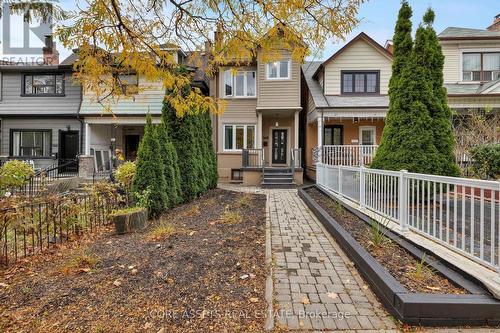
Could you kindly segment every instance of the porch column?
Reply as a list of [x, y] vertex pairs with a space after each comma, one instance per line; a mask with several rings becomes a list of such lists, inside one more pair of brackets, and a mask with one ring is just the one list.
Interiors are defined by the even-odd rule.
[[296, 110], [294, 116], [294, 149], [298, 149], [299, 147], [299, 110]]
[[257, 125], [257, 149], [261, 149], [263, 148], [262, 137], [262, 113], [261, 111], [257, 111], [258, 122]]
[[85, 122], [85, 155], [89, 156], [90, 154], [90, 147], [91, 131], [90, 124], [87, 122]]
[[317, 138], [318, 150], [318, 163], [322, 163], [323, 147], [323, 119], [322, 115], [320, 115], [317, 120], [317, 128], [318, 132], [317, 134], [318, 140]]

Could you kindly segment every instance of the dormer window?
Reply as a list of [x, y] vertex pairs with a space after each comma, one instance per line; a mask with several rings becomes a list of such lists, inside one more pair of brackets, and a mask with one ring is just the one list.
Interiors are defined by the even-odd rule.
[[290, 63], [289, 59], [284, 61], [280, 61], [268, 63], [266, 67], [266, 78], [270, 80], [281, 80], [290, 79]]
[[130, 74], [126, 73], [128, 74], [115, 74], [114, 76], [116, 84], [116, 86], [119, 92], [120, 92], [124, 95], [128, 95], [137, 94], [138, 92], [138, 87], [139, 83], [138, 80], [138, 76], [135, 74]]
[[380, 92], [379, 76], [380, 76], [378, 71], [342, 71], [341, 78], [342, 94], [375, 94]]
[[500, 52], [475, 52], [473, 53], [463, 53], [462, 60], [462, 69], [463, 73], [462, 80], [471, 82], [478, 81], [491, 81], [500, 79]]

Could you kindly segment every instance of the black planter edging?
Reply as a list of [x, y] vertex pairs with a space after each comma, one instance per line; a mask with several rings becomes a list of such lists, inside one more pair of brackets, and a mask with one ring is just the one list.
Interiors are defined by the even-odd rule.
[[[495, 326], [500, 324], [500, 301], [495, 299], [479, 284], [473, 279], [467, 279], [468, 275], [463, 272], [451, 269], [448, 265], [436, 260], [429, 264], [454, 283], [461, 286], [472, 294], [458, 295], [411, 293], [401, 284], [380, 264], [331, 216], [305, 191], [313, 186], [299, 188], [299, 196], [313, 212], [331, 234], [354, 263], [361, 274], [390, 313], [396, 318], [404, 323], [415, 325], [439, 326], [488, 325]], [[423, 254], [421, 249], [403, 239], [389, 230], [386, 235], [417, 257]], [[357, 216], [366, 221], [368, 217], [360, 212], [355, 210], [339, 201], [346, 208]]]

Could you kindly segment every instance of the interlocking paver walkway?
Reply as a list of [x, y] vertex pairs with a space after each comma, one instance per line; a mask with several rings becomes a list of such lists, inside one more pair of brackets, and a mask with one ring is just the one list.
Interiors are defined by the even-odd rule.
[[396, 326], [359, 275], [353, 265], [334, 240], [299, 197], [296, 190], [269, 190], [268, 195], [268, 205], [272, 229], [272, 249], [275, 262], [274, 276], [275, 280], [275, 296], [279, 304], [278, 323], [291, 329], [341, 330], [396, 330]]
[[353, 265], [334, 240], [299, 197], [296, 190], [261, 190], [254, 188], [228, 187], [235, 190], [266, 193], [268, 198], [267, 207], [271, 225], [271, 239], [274, 264], [274, 297], [279, 306], [275, 325], [298, 330], [370, 330], [374, 331], [397, 330], [395, 324], [364, 282]]

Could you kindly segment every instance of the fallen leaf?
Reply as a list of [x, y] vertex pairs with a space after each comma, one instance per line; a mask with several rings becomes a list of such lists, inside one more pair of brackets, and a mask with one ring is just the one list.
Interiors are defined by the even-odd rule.
[[426, 286], [426, 288], [433, 291], [438, 291], [442, 289], [439, 287]]
[[131, 266], [128, 266], [129, 271], [130, 270], [135, 268], [135, 266], [133, 265], [129, 265]]
[[173, 282], [175, 282], [173, 278], [169, 277], [167, 277], [166, 280], [167, 284], [171, 285], [175, 283]]
[[195, 231], [191, 231], [189, 234], [189, 236], [190, 236], [194, 235]]
[[299, 324], [300, 327], [303, 327], [304, 326], [304, 322], [302, 321], [300, 321]]
[[319, 257], [318, 260], [321, 262], [323, 262], [327, 259], [324, 257]]
[[120, 265], [117, 267], [124, 268], [125, 268], [125, 265]]
[[368, 287], [367, 285], [363, 285], [362, 287], [365, 291], [366, 289], [367, 291]]
[[157, 333], [165, 333], [165, 328], [161, 328]]
[[253, 298], [255, 297], [251, 298], [249, 300], [251, 301], [249, 302], [256, 303], [259, 301], [258, 298]]
[[9, 287], [9, 285], [5, 283], [0, 283], [0, 287], [5, 288]]
[[257, 276], [254, 274], [249, 274], [250, 278], [254, 278]]
[[243, 274], [245, 275], [241, 275], [240, 278], [241, 279], [243, 280], [249, 278], [249, 275], [247, 274]]
[[131, 270], [131, 274], [135, 275], [136, 274], [138, 273], [138, 270], [134, 268], [134, 269]]
[[336, 299], [338, 296], [337, 294], [333, 292], [329, 292], [327, 295], [328, 297], [332, 299]]
[[146, 322], [144, 326], [144, 329], [149, 329], [153, 327], [153, 323], [150, 322]]
[[90, 268], [84, 268], [80, 270], [82, 270], [82, 271], [87, 273], [92, 271], [91, 270]]
[[306, 305], [309, 304], [310, 304], [310, 300], [306, 297], [303, 297], [302, 302], [302, 303]]
[[120, 286], [121, 284], [122, 283], [118, 280], [115, 280], [113, 283], [114, 286]]

